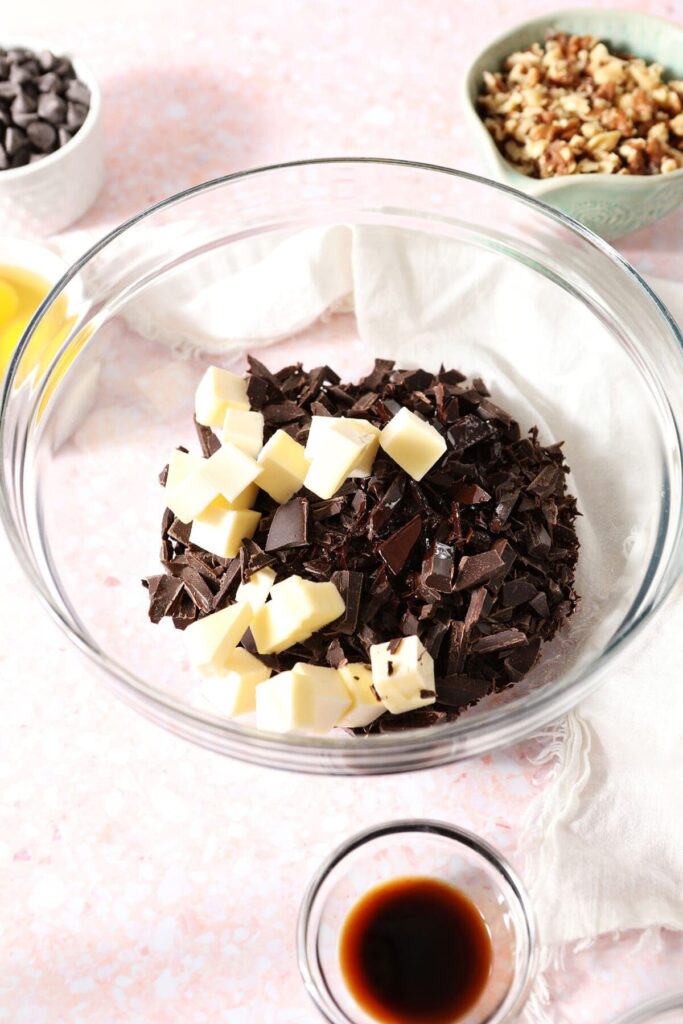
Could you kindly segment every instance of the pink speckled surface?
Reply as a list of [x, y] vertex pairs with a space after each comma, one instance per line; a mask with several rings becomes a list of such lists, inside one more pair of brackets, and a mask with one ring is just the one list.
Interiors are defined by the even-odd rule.
[[[41, 610], [2, 540], [0, 546], [4, 577], [0, 606], [0, 1020], [20, 1024], [181, 1024], [312, 1024], [318, 1019], [298, 979], [292, 938], [298, 903], [311, 871], [332, 846], [358, 828], [394, 816], [427, 815], [447, 818], [484, 835], [515, 860], [520, 817], [544, 779], [525, 757], [534, 744], [446, 769], [387, 779], [308, 779], [242, 766], [186, 745], [140, 719], [108, 695]], [[74, 252], [144, 205], [206, 178], [246, 167], [303, 157], [355, 154], [407, 157], [478, 170], [457, 108], [461, 69], [493, 32], [550, 8], [540, 1], [370, 0], [354, 3], [207, 0], [201, 5], [171, 0], [89, 6], [78, 0], [55, 5], [29, 4], [10, 13], [10, 29], [55, 37], [90, 61], [104, 89], [109, 177], [96, 207], [66, 238]], [[618, 1010], [681, 983], [682, 937], [665, 935], [663, 951], [642, 953], [635, 934], [568, 957], [564, 973], [550, 977], [556, 1024], [603, 1024]], [[620, 247], [642, 271], [679, 278], [683, 269], [683, 208], [659, 225], [623, 241]], [[683, 21], [683, 3], [673, 0], [620, 4]]]

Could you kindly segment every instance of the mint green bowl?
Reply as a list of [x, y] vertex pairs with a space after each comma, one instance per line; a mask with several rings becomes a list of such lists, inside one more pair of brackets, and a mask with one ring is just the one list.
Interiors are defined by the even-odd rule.
[[630, 52], [651, 62], [655, 60], [664, 66], [667, 77], [683, 80], [683, 27], [661, 18], [640, 13], [613, 9], [576, 8], [547, 14], [526, 22], [494, 40], [472, 63], [465, 76], [463, 101], [466, 117], [482, 158], [491, 177], [543, 201], [576, 219], [607, 239], [613, 239], [644, 227], [669, 213], [683, 201], [683, 169], [668, 174], [644, 176], [637, 175], [581, 174], [543, 179], [533, 179], [519, 173], [501, 154], [477, 112], [476, 101], [481, 89], [484, 70], [495, 71], [509, 54], [542, 40], [547, 29], [554, 28], [574, 34], [592, 34], [617, 50]]

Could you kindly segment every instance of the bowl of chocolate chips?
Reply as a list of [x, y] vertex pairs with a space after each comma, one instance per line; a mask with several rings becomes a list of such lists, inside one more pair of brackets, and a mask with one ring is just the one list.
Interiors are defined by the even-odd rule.
[[0, 228], [12, 234], [45, 235], [60, 231], [81, 217], [93, 203], [102, 185], [104, 172], [100, 90], [91, 71], [83, 61], [30, 41], [11, 41], [4, 44], [0, 39]]
[[[49, 611], [122, 700], [179, 736], [252, 763], [319, 773], [354, 774], [395, 772], [446, 763], [518, 741], [556, 721], [612, 672], [659, 608], [681, 571], [683, 360], [679, 328], [647, 285], [606, 243], [561, 214], [503, 186], [443, 168], [394, 161], [341, 159], [297, 163], [228, 176], [163, 202], [112, 234], [74, 266], [24, 336], [7, 378], [1, 407], [2, 515], [17, 554]], [[37, 343], [36, 326], [61, 302], [60, 337]]]

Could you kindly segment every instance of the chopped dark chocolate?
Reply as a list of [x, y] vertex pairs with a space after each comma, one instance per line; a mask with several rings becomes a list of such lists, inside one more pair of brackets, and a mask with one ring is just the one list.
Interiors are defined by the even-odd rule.
[[265, 545], [265, 550], [270, 551], [294, 547], [303, 547], [309, 545], [309, 501], [305, 498], [295, 497], [285, 504], [281, 505], [275, 510], [269, 530]]
[[[162, 575], [147, 578], [152, 621], [168, 615], [181, 630], [198, 618], [233, 604], [239, 584], [266, 566], [272, 566], [279, 580], [295, 574], [317, 582], [333, 580], [345, 602], [345, 613], [322, 631], [283, 653], [262, 658], [275, 671], [287, 671], [299, 660], [320, 665], [367, 661], [372, 644], [390, 642], [394, 654], [403, 637], [417, 635], [435, 660], [436, 704], [398, 717], [388, 713], [355, 733], [389, 732], [450, 721], [469, 705], [520, 680], [539, 658], [542, 642], [551, 639], [572, 613], [577, 601], [573, 583], [579, 543], [575, 531], [576, 501], [566, 490], [567, 469], [560, 445], [541, 447], [535, 427], [523, 438], [513, 417], [496, 405], [480, 379], [468, 386], [459, 370], [398, 370], [390, 360], [377, 360], [373, 369], [359, 384], [342, 384], [335, 371], [324, 365], [308, 372], [296, 363], [274, 373], [258, 360], [248, 356], [247, 392], [252, 408], [265, 412], [265, 442], [280, 428], [305, 445], [313, 415], [360, 417], [381, 429], [402, 407], [416, 412], [443, 434], [448, 449], [442, 459], [417, 483], [380, 448], [369, 477], [348, 479], [334, 496], [323, 501], [305, 490], [281, 507], [262, 490], [254, 503], [262, 517], [253, 539], [244, 541], [237, 557], [226, 561], [192, 544], [190, 528], [167, 510], [162, 523]], [[196, 425], [205, 458], [220, 444], [212, 430]], [[242, 643], [254, 652], [253, 638], [248, 631]]]
[[194, 420], [195, 428], [202, 451], [203, 457], [208, 458], [216, 452], [221, 446], [219, 439], [210, 428], [198, 423], [195, 415]]
[[398, 574], [403, 570], [422, 531], [422, 518], [417, 514], [411, 520], [390, 536], [378, 546], [377, 551], [380, 556], [394, 574]]
[[497, 551], [492, 550], [476, 555], [465, 555], [460, 558], [454, 589], [459, 590], [468, 589], [479, 586], [487, 582], [505, 565]]

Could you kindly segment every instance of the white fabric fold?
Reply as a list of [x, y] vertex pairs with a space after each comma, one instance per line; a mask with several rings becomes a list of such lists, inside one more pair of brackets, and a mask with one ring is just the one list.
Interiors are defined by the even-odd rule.
[[[339, 227], [309, 230], [270, 242], [249, 239], [206, 254], [131, 301], [123, 314], [136, 331], [177, 347], [218, 355], [253, 349], [298, 332], [352, 297], [359, 333], [372, 355], [388, 355], [408, 365], [452, 364], [485, 378], [497, 398], [524, 423], [538, 423], [544, 441], [564, 439], [582, 512], [579, 587], [584, 603], [573, 627], [573, 643], [558, 646], [546, 661], [579, 659], [601, 644], [615, 618], [620, 618], [628, 574], [638, 572], [639, 554], [652, 540], [647, 501], [656, 482], [645, 446], [633, 445], [632, 408], [638, 408], [631, 372], [595, 319], [566, 293], [496, 253], [453, 248], [452, 243], [392, 229]], [[531, 810], [526, 839], [529, 884], [546, 944], [590, 939], [604, 932], [664, 925], [683, 929], [683, 688], [681, 677], [683, 598], [681, 590], [615, 668], [602, 688], [573, 711], [549, 741], [558, 762], [554, 780]], [[587, 340], [610, 388], [588, 383], [575, 350]], [[683, 287], [656, 280], [653, 286], [683, 323]], [[565, 337], [565, 344], [547, 345], [547, 338]], [[508, 341], [509, 355], [501, 351], [501, 337]]]

